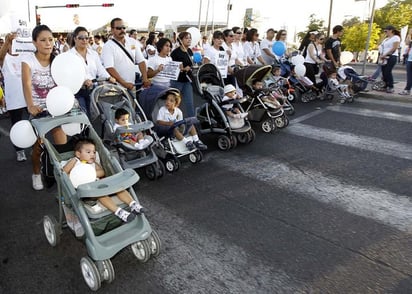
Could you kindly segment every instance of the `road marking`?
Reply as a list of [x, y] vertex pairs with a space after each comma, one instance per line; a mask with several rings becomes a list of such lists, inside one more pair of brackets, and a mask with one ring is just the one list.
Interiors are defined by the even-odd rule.
[[304, 115], [298, 117], [291, 120], [290, 119], [290, 124], [300, 123], [301, 122], [308, 119], [321, 114], [327, 110], [328, 109], [324, 108], [322, 109], [316, 110]]
[[379, 153], [404, 159], [412, 160], [412, 146], [407, 144], [399, 143], [374, 137], [359, 135], [333, 130], [297, 123], [281, 131], [294, 135], [327, 142], [345, 146]]
[[[381, 100], [370, 98], [357, 98], [356, 97], [355, 102], [358, 101], [364, 103], [374, 104], [378, 105], [395, 106], [405, 108], [412, 108], [412, 103], [404, 102], [395, 101], [385, 100]], [[412, 102], [412, 98], [411, 101]]]
[[217, 153], [210, 156], [214, 163], [227, 169], [264, 182], [269, 185], [288, 190], [301, 195], [305, 197], [309, 197], [321, 202], [326, 203], [362, 217], [368, 218], [403, 231], [410, 232], [412, 228], [412, 202], [408, 196], [395, 194], [385, 190], [372, 187], [365, 187], [343, 182], [333, 177], [325, 175], [316, 170], [298, 168], [288, 164], [278, 161], [273, 158], [247, 154], [232, 154], [228, 159], [226, 154], [221, 153]]
[[405, 122], [412, 123], [412, 115], [404, 115], [391, 112], [387, 112], [367, 109], [353, 108], [351, 108], [343, 106], [331, 106], [326, 109], [337, 112], [344, 113], [359, 115], [363, 116], [381, 118], [395, 120]]

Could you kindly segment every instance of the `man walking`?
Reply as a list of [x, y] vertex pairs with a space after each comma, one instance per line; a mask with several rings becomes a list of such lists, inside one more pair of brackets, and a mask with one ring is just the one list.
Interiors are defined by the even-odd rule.
[[344, 28], [340, 25], [336, 25], [338, 26], [333, 27], [333, 35], [329, 37], [325, 44], [326, 56], [327, 59], [331, 61], [335, 68], [335, 69], [340, 66], [341, 44], [341, 38], [343, 34], [344, 30]]

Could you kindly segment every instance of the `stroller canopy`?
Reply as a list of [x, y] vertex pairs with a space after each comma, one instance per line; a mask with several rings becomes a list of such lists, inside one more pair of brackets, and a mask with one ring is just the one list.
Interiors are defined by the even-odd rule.
[[199, 94], [203, 95], [202, 83], [203, 84], [214, 85], [222, 87], [224, 87], [224, 82], [218, 69], [214, 64], [209, 63], [201, 65], [198, 69], [196, 73], [196, 71], [193, 72], [194, 76], [194, 87]]
[[251, 88], [252, 84], [252, 81], [255, 79], [262, 81], [263, 81], [266, 76], [271, 72], [272, 68], [270, 65], [249, 65], [235, 72], [235, 76], [238, 84], [240, 88], [245, 89], [248, 87]]

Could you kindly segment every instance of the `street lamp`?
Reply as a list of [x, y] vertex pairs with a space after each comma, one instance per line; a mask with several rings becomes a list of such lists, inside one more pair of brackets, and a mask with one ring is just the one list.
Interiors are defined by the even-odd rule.
[[330, 34], [331, 24], [331, 20], [333, 8], [333, 0], [330, 0], [329, 16], [328, 19], [328, 28], [327, 35], [329, 38]]
[[[376, 0], [372, 0], [372, 6], [369, 19], [368, 33], [365, 48], [365, 53], [363, 61], [362, 70], [361, 74], [364, 75], [366, 66], [367, 56], [369, 48], [369, 45], [371, 37], [372, 28], [374, 16]], [[364, 1], [368, 1], [366, 0], [355, 0], [355, 2]]]

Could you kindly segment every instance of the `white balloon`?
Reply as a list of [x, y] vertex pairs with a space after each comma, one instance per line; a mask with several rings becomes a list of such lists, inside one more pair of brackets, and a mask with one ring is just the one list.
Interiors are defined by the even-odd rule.
[[73, 94], [77, 93], [83, 84], [85, 80], [86, 73], [85, 70], [85, 66], [80, 58], [74, 54], [70, 52], [65, 52], [55, 57], [52, 63], [51, 68], [51, 73], [54, 80], [58, 86], [64, 86], [70, 89]]
[[304, 64], [299, 64], [295, 66], [294, 70], [297, 76], [298, 75], [299, 77], [303, 77], [305, 75], [306, 71], [306, 66], [305, 68]]
[[341, 51], [340, 62], [343, 65], [350, 63], [353, 59], [353, 53], [348, 51], [343, 51], [342, 53]]
[[92, 164], [82, 163], [77, 165], [71, 170], [69, 178], [76, 189], [79, 185], [88, 183], [92, 182], [96, 180], [96, 172], [95, 168]]
[[51, 115], [56, 116], [62, 115], [70, 111], [74, 104], [74, 95], [70, 89], [66, 87], [62, 86], [58, 86], [50, 90], [46, 98], [46, 104], [47, 110]]
[[294, 56], [291, 58], [292, 64], [296, 65], [300, 64], [304, 64], [305, 58], [301, 55], [297, 55], [295, 56]]
[[189, 32], [191, 35], [192, 40], [191, 43], [191, 47], [193, 47], [197, 45], [201, 39], [201, 34], [198, 28], [194, 27], [191, 27], [187, 29], [186, 32]]
[[80, 123], [67, 123], [69, 124], [65, 124], [61, 125], [62, 130], [63, 130], [66, 135], [71, 136], [78, 134], [81, 132], [81, 128]]
[[37, 138], [37, 137], [29, 120], [22, 120], [20, 121], [19, 121], [13, 125], [10, 131], [10, 138], [13, 144], [16, 146], [20, 148], [26, 148], [30, 147], [36, 142]]

